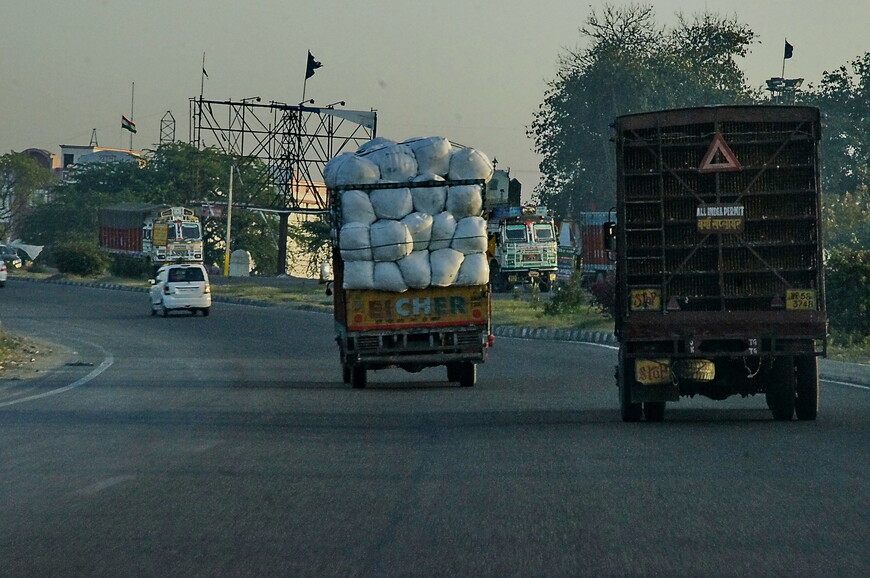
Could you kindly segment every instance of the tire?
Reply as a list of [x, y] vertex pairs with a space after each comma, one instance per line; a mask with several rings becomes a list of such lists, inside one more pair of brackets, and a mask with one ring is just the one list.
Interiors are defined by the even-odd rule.
[[352, 378], [352, 374], [351, 367], [346, 364], [342, 364], [342, 375], [343, 383], [347, 384], [351, 383]]
[[493, 293], [498, 293], [506, 291], [504, 280], [501, 274], [499, 265], [494, 262], [490, 265], [490, 282]]
[[815, 420], [817, 416], [819, 403], [819, 389], [818, 360], [814, 355], [796, 357], [794, 362], [795, 370], [795, 414], [798, 420], [807, 421]]
[[163, 317], [168, 317], [169, 313], [169, 309], [168, 309], [163, 305], [161, 304], [162, 313]]
[[202, 311], [202, 315], [207, 318], [210, 314], [210, 308], [204, 308], [200, 311]]
[[458, 363], [446, 363], [447, 373], [447, 380], [451, 382], [457, 382], [460, 380], [460, 376], [461, 372]]
[[472, 387], [476, 384], [477, 376], [477, 365], [472, 362], [462, 362], [459, 365], [459, 385], [462, 387]]
[[663, 422], [665, 413], [666, 402], [644, 402], [643, 407], [643, 412], [647, 421], [652, 422]]
[[542, 281], [540, 282], [539, 283], [539, 289], [541, 293], [549, 293], [551, 286], [549, 281]]
[[367, 381], [366, 369], [364, 367], [357, 365], [351, 367], [351, 381], [353, 389], [364, 389], [367, 385], [366, 381]]
[[641, 420], [643, 412], [643, 408], [641, 403], [631, 402], [630, 388], [634, 382], [634, 363], [624, 359], [622, 350], [620, 350], [617, 374], [621, 415], [622, 421], [627, 422], [637, 422]]
[[156, 316], [157, 314], [157, 310], [155, 309], [153, 304], [149, 302], [151, 316]]
[[770, 374], [765, 393], [767, 404], [773, 416], [776, 421], [790, 421], [794, 415], [796, 406], [794, 360], [790, 357], [775, 358], [773, 369]]

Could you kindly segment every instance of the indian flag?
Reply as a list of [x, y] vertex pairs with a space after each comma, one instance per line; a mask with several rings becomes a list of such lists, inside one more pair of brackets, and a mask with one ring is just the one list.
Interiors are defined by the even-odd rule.
[[137, 132], [136, 126], [134, 122], [122, 115], [121, 128], [125, 129], [133, 133]]

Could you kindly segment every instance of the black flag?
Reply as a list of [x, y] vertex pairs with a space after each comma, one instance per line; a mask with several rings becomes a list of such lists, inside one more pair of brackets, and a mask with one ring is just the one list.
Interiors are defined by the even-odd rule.
[[786, 39], [784, 49], [784, 59], [788, 59], [792, 58], [793, 54], [793, 45], [791, 45]]
[[306, 73], [305, 78], [306, 80], [314, 75], [316, 69], [321, 67], [323, 63], [316, 61], [310, 51], [308, 51], [308, 55]]

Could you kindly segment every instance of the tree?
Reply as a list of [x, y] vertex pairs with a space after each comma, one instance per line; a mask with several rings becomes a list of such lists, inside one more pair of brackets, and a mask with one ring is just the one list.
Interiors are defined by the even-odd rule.
[[823, 190], [829, 195], [842, 195], [848, 192], [857, 193], [870, 187], [870, 51], [852, 61], [848, 66], [844, 65], [831, 72], [825, 71], [819, 86], [810, 86], [801, 96], [801, 102], [817, 106], [825, 116], [825, 128], [822, 134], [822, 145], [824, 153], [823, 176]]
[[560, 58], [556, 78], [549, 83], [544, 99], [528, 131], [535, 144], [535, 149], [543, 158], [540, 167], [544, 177], [535, 192], [538, 201], [561, 214], [590, 210], [603, 210], [613, 205], [615, 164], [610, 125], [616, 116], [632, 112], [712, 104], [751, 102], [758, 96], [747, 87], [745, 77], [736, 64], [736, 58], [744, 56], [756, 36], [749, 28], [733, 19], [725, 19], [709, 13], [695, 16], [690, 21], [678, 14], [678, 25], [672, 31], [656, 25], [652, 7], [633, 4], [626, 7], [605, 6], [601, 14], [593, 12], [580, 32], [591, 42], [586, 49], [566, 51]]
[[[241, 209], [241, 207], [268, 207], [273, 200], [271, 191], [263, 187], [267, 170], [261, 161], [231, 157], [216, 149], [200, 149], [181, 143], [170, 143], [145, 153], [142, 163], [92, 163], [77, 169], [72, 179], [57, 185], [51, 191], [52, 203], [39, 207], [23, 223], [27, 239], [35, 243], [50, 245], [62, 242], [79, 241], [97, 245], [99, 208], [106, 205], [133, 201], [145, 203], [188, 206], [206, 204], [225, 208], [228, 203], [230, 167], [235, 166], [233, 196], [234, 210], [231, 237], [232, 248], [244, 248], [250, 251], [262, 270], [275, 271], [277, 262], [277, 223], [274, 217]], [[226, 222], [222, 216], [204, 218], [205, 261], [223, 263], [226, 234]]]
[[56, 179], [51, 171], [41, 166], [27, 154], [13, 152], [0, 156], [0, 239], [7, 239], [14, 236], [19, 236], [21, 222], [37, 201], [36, 192], [48, 189]]

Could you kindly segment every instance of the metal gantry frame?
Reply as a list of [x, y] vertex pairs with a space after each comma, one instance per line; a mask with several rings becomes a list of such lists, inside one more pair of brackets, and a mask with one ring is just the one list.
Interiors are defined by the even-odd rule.
[[264, 103], [257, 97], [235, 100], [210, 100], [200, 97], [190, 99], [190, 125], [189, 143], [197, 148], [214, 147], [226, 153], [243, 159], [260, 160], [268, 167], [260, 189], [273, 191], [271, 202], [260, 209], [279, 214], [279, 275], [286, 272], [286, 250], [289, 215], [293, 213], [326, 213], [330, 207], [323, 176], [324, 167], [331, 158], [347, 150], [353, 151], [376, 136], [377, 114], [375, 110], [363, 111], [334, 108], [340, 101], [324, 107], [293, 105], [275, 101]]

